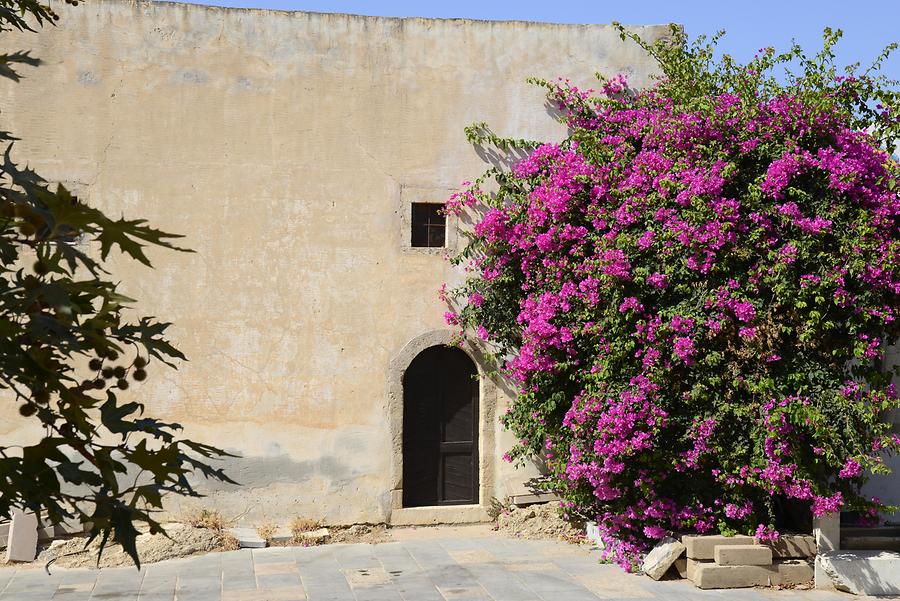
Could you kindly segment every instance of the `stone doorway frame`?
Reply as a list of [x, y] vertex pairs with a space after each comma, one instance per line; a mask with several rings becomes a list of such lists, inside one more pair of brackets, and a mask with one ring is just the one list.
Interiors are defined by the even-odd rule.
[[391, 441], [390, 476], [391, 490], [391, 506], [388, 521], [393, 525], [482, 522], [490, 520], [487, 511], [494, 492], [496, 453], [496, 408], [499, 391], [494, 381], [485, 375], [483, 354], [465, 339], [459, 346], [475, 364], [479, 377], [478, 455], [479, 499], [478, 504], [449, 506], [403, 507], [403, 404], [404, 400], [403, 379], [406, 371], [414, 359], [423, 351], [430, 347], [451, 345], [458, 333], [450, 330], [431, 330], [410, 340], [391, 360], [388, 369], [388, 416]]

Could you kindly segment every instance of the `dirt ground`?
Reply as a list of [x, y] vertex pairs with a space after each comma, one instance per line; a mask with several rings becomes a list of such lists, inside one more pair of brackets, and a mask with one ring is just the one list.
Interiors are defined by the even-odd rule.
[[391, 539], [389, 530], [383, 525], [355, 525], [347, 527], [329, 527], [330, 535], [327, 543], [381, 543], [390, 541]]
[[[137, 537], [137, 547], [142, 563], [152, 563], [168, 559], [188, 556], [220, 550], [222, 545], [222, 533], [213, 530], [175, 523], [166, 525], [168, 538], [161, 534], [142, 534]], [[43, 564], [56, 557], [53, 565], [63, 567], [96, 567], [100, 543], [97, 538], [85, 549], [86, 538], [78, 537], [67, 540], [54, 542], [40, 553], [34, 563]], [[100, 558], [99, 567], [107, 567], [133, 565], [132, 560], [119, 545], [107, 545]]]
[[[182, 523], [170, 523], [165, 525], [167, 536], [160, 534], [142, 534], [137, 537], [138, 553], [142, 563], [153, 563], [164, 560], [231, 549], [235, 541], [224, 529], [204, 527]], [[501, 534], [518, 538], [558, 540], [580, 543], [584, 534], [560, 518], [557, 502], [520, 508], [514, 507], [501, 511], [494, 529]], [[16, 564], [23, 568], [27, 565], [39, 567], [51, 560], [57, 567], [96, 567], [98, 562], [99, 540], [95, 540], [85, 549], [86, 537], [76, 537], [41, 544], [37, 559], [29, 564]], [[314, 531], [328, 533], [301, 541], [272, 542], [278, 546], [300, 545], [304, 546], [345, 543], [380, 543], [392, 541], [395, 530], [379, 524], [371, 525], [360, 524], [349, 526], [332, 526]], [[108, 544], [99, 560], [99, 567], [112, 567], [134, 565], [131, 559], [120, 546]], [[397, 538], [406, 538], [410, 533], [401, 528]], [[424, 527], [412, 530], [434, 529]]]
[[518, 538], [560, 540], [571, 542], [579, 542], [584, 538], [583, 531], [576, 529], [559, 515], [559, 502], [550, 502], [543, 504], [533, 505], [525, 507], [515, 507], [501, 511], [497, 518], [497, 530], [504, 534]]

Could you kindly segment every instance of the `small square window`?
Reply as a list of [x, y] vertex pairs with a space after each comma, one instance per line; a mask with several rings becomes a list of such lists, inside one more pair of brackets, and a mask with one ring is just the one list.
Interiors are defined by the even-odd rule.
[[443, 212], [444, 205], [439, 203], [412, 203], [411, 222], [411, 247], [441, 247], [445, 246], [446, 226], [446, 218]]

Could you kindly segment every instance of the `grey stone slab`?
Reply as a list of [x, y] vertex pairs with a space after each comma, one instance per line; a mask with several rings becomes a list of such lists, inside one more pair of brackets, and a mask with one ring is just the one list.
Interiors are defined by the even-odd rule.
[[308, 595], [312, 596], [315, 594], [331, 594], [340, 595], [352, 592], [350, 587], [345, 580], [328, 580], [310, 581], [303, 579], [302, 584]]
[[142, 578], [135, 576], [130, 581], [117, 576], [103, 573], [95, 585], [91, 599], [103, 600], [114, 599], [124, 601], [136, 600], [142, 584]]
[[336, 548], [340, 548], [342, 545], [323, 545], [325, 546], [294, 547], [290, 547], [297, 559], [304, 558], [311, 558], [325, 556], [330, 556], [334, 554]]
[[96, 582], [101, 572], [97, 570], [82, 570], [68, 570], [58, 573], [60, 580], [60, 584], [79, 584], [87, 582]]
[[427, 577], [439, 588], [464, 588], [477, 587], [478, 585], [472, 573], [467, 569], [457, 564], [425, 570]]
[[263, 549], [252, 549], [252, 556], [254, 563], [278, 563], [288, 561], [293, 561], [294, 557], [294, 553], [292, 549], [288, 547], [272, 547]]
[[175, 598], [179, 601], [221, 601], [223, 595], [219, 589], [214, 591], [196, 591], [178, 592]]
[[364, 569], [378, 567], [380, 563], [375, 553], [372, 545], [355, 545], [337, 549], [334, 555], [339, 565], [344, 569]]
[[442, 539], [437, 541], [440, 546], [446, 550], [469, 550], [479, 548], [479, 544], [477, 539]]
[[545, 593], [561, 593], [587, 591], [582, 585], [578, 583], [569, 575], [562, 571], [530, 571], [518, 571], [516, 575], [524, 586], [540, 596], [546, 596]]
[[148, 594], [153, 593], [165, 593], [174, 594], [177, 583], [175, 578], [167, 579], [152, 579], [149, 577], [145, 577], [141, 584], [140, 592]]
[[479, 586], [472, 586], [470, 587], [438, 587], [438, 589], [445, 599], [455, 601], [491, 601], [486, 591]]
[[396, 587], [401, 596], [404, 601], [445, 601], [444, 597], [432, 583], [423, 577], [419, 577], [414, 579], [409, 579], [403, 582], [397, 582]]
[[95, 589], [89, 601], [138, 601], [138, 591], [132, 590], [120, 590], [113, 588], [106, 588], [102, 589]]
[[404, 543], [404, 547], [407, 551], [416, 561], [419, 565], [423, 566], [436, 567], [452, 565], [456, 565], [455, 561], [446, 550], [439, 546], [428, 542], [419, 542], [415, 543]]
[[157, 564], [152, 564], [146, 567], [145, 578], [157, 578], [170, 577], [174, 578], [182, 567], [183, 564], [178, 564], [166, 562], [162, 562]]
[[56, 591], [62, 580], [60, 575], [53, 575], [49, 576], [41, 570], [19, 570], [6, 586], [3, 591], [5, 595], [16, 594], [52, 595]]
[[144, 594], [143, 592], [138, 596], [138, 601], [175, 601], [174, 593], [165, 593], [161, 592]]
[[313, 556], [304, 556], [300, 557], [296, 556], [294, 560], [299, 570], [312, 573], [321, 570], [340, 570], [340, 565], [332, 554], [322, 554]]
[[341, 566], [333, 556], [321, 556], [305, 561], [297, 560], [296, 564], [304, 586], [317, 586], [321, 584], [324, 588], [331, 588], [337, 590], [349, 590], [349, 586], [346, 581], [341, 570]]
[[[221, 558], [220, 567], [223, 571], [226, 571], [248, 567], [252, 568], [254, 561], [253, 553], [248, 550], [242, 550], [233, 554], [225, 555]], [[293, 560], [293, 553], [284, 560], [287, 561]]]
[[302, 584], [298, 573], [291, 574], [270, 574], [262, 575], [258, 574], [256, 578], [258, 588], [262, 589], [269, 588], [296, 587]]
[[355, 595], [350, 591], [342, 592], [338, 592], [318, 590], [307, 590], [307, 597], [308, 601], [356, 601]]
[[243, 578], [237, 578], [226, 573], [223, 579], [222, 587], [224, 592], [237, 591], [243, 591], [256, 589], [256, 581], [255, 577]]
[[17, 592], [13, 593], [7, 592], [2, 593], [4, 594], [0, 594], [0, 601], [51, 601], [53, 593], [39, 592]]
[[87, 591], [89, 592], [65, 590], [63, 591], [58, 591], [51, 597], [52, 601], [90, 601], [93, 592]]
[[222, 587], [222, 583], [221, 578], [211, 578], [209, 579], [203, 579], [187, 580], [179, 579], [177, 584], [176, 591], [180, 596], [183, 593], [198, 591], [221, 591]]
[[367, 588], [365, 589], [354, 589], [354, 593], [357, 601], [402, 601], [399, 591], [393, 588]]
[[524, 585], [518, 578], [499, 567], [492, 567], [482, 566], [469, 568], [478, 584], [496, 601], [540, 601], [538, 596]]

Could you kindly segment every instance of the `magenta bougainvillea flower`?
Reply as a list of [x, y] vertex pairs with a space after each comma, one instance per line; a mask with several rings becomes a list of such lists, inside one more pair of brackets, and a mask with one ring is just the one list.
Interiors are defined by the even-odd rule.
[[[899, 402], [881, 361], [886, 345], [897, 341], [900, 304], [900, 168], [888, 151], [900, 131], [896, 108], [877, 105], [882, 83], [878, 78], [836, 75], [828, 57], [836, 35], [826, 31], [826, 50], [820, 59], [802, 59], [804, 74], [784, 82], [769, 74], [773, 65], [789, 61], [766, 49], [745, 68], [710, 63], [702, 44], [647, 44], [665, 75], [648, 89], [630, 91], [623, 76], [604, 81], [597, 92], [583, 91], [566, 81], [542, 82], [571, 131], [564, 143], [518, 144], [529, 152], [507, 171], [489, 171], [497, 185], [488, 193], [477, 180], [451, 199], [448, 209], [473, 215], [473, 242], [456, 260], [466, 266], [470, 279], [450, 295], [457, 302], [447, 322], [475, 332], [493, 346], [519, 392], [503, 420], [522, 442], [507, 455], [512, 460], [538, 454], [551, 469], [550, 487], [562, 496], [565, 515], [596, 520], [615, 560], [629, 568], [653, 541], [676, 531], [743, 532], [771, 541], [786, 529], [776, 509], [781, 500], [808, 507], [812, 515], [854, 509], [870, 520], [882, 506], [859, 491], [868, 473], [885, 470], [881, 456], [899, 449], [881, 415]], [[507, 147], [517, 143], [473, 134], [477, 141]]]

